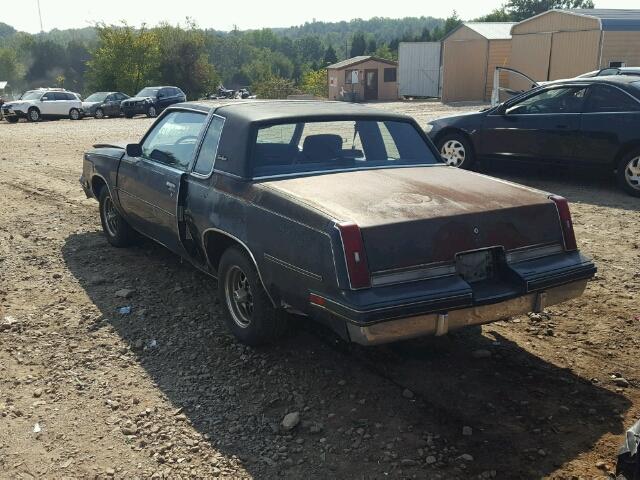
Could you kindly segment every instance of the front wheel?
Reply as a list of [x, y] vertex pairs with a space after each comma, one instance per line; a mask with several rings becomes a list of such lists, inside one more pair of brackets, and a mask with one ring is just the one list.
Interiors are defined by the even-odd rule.
[[620, 161], [617, 168], [617, 177], [618, 183], [622, 189], [632, 196], [640, 197], [640, 149], [636, 149], [623, 157]]
[[238, 248], [232, 247], [227, 249], [220, 260], [218, 286], [218, 294], [224, 313], [224, 319], [228, 328], [241, 343], [254, 346], [274, 341], [286, 331], [288, 322], [285, 312], [274, 308], [263, 286], [253, 263], [245, 253]]
[[99, 205], [100, 217], [103, 230], [107, 239], [110, 244], [118, 248], [130, 246], [135, 242], [137, 235], [133, 229], [119, 213], [114, 204], [108, 189], [105, 185], [101, 191], [99, 197]]
[[441, 139], [438, 140], [438, 149], [442, 158], [446, 164], [453, 167], [466, 169], [470, 168], [474, 161], [475, 160], [472, 148], [467, 138], [459, 134], [445, 134]]
[[105, 117], [104, 112], [102, 108], [97, 108], [95, 112], [94, 117], [97, 119], [102, 119]]
[[152, 118], [156, 117], [157, 115], [157, 111], [155, 106], [152, 105], [148, 107], [147, 112], [147, 117]]
[[17, 123], [19, 120], [19, 118], [17, 117], [5, 117], [6, 121], [10, 123]]
[[29, 109], [27, 114], [27, 118], [29, 122], [36, 122], [40, 120], [41, 116], [40, 112], [37, 108], [33, 107]]

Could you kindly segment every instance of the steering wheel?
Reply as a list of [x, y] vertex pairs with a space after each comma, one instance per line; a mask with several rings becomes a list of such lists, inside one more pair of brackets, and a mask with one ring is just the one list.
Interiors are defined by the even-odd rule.
[[533, 104], [528, 107], [529, 113], [542, 113], [542, 110], [539, 105], [535, 104]]
[[194, 142], [198, 140], [196, 139], [199, 138], [195, 135], [187, 135], [178, 139], [175, 144], [180, 144], [187, 140], [189, 140], [193, 139]]

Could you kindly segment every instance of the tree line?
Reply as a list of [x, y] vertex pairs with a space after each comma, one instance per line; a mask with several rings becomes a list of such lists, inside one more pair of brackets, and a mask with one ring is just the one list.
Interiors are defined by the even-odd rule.
[[[326, 66], [352, 56], [371, 55], [396, 60], [399, 43], [405, 41], [439, 41], [463, 22], [455, 11], [448, 18], [416, 17], [393, 19], [375, 17], [369, 20], [354, 19], [348, 22], [310, 22], [290, 28], [223, 32], [200, 28], [190, 19], [178, 26], [163, 24], [156, 27], [100, 24], [82, 29], [59, 30], [33, 35], [17, 31], [7, 24], [0, 23], [0, 81], [7, 80], [15, 93], [42, 86], [59, 86], [84, 94], [102, 90], [116, 90], [134, 94], [145, 85], [156, 84], [178, 85], [192, 100], [216, 90], [220, 83], [232, 88], [249, 87], [263, 97], [303, 92], [326, 97]], [[509, 0], [503, 6], [479, 19], [485, 21], [516, 21], [553, 8], [593, 7], [591, 0]]]

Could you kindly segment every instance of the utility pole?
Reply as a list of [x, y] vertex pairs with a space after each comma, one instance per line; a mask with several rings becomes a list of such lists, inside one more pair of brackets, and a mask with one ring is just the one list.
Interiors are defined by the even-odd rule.
[[43, 27], [41, 11], [40, 4], [40, 0], [37, 0], [38, 11], [39, 15], [40, 26], [40, 30], [41, 34], [44, 30]]

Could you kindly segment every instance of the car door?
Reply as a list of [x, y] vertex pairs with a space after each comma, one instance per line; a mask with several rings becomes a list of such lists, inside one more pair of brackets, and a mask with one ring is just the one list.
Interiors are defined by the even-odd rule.
[[56, 98], [54, 92], [46, 92], [41, 98], [39, 108], [41, 115], [46, 116], [53, 116], [58, 115], [57, 110]]
[[183, 177], [189, 169], [200, 134], [206, 118], [205, 113], [177, 110], [168, 113], [160, 118], [146, 135], [141, 144], [141, 155], [137, 157], [124, 156], [120, 164], [117, 177], [118, 197], [125, 214], [133, 227], [176, 252], [183, 251], [178, 232], [178, 200]]
[[590, 87], [587, 93], [585, 106], [581, 121], [581, 138], [579, 150], [579, 157], [586, 163], [605, 166], [611, 165], [623, 145], [631, 139], [640, 137], [640, 101], [618, 87], [604, 84], [595, 84]]
[[122, 101], [130, 97], [122, 93], [119, 92], [115, 94], [114, 113], [112, 115], [117, 116], [121, 115], [122, 110], [121, 109], [121, 105]]
[[538, 91], [503, 106], [486, 116], [482, 125], [480, 148], [480, 156], [538, 162], [565, 162], [574, 160], [577, 152], [577, 146], [580, 136], [580, 117], [584, 101], [586, 86], [555, 86]]
[[109, 94], [105, 99], [102, 106], [103, 111], [106, 116], [113, 116], [116, 114], [116, 110], [119, 110], [119, 106], [116, 100], [116, 94]]
[[157, 102], [158, 110], [161, 111], [163, 110], [173, 103], [171, 93], [171, 89], [167, 88], [162, 88], [158, 91], [157, 98]]
[[62, 117], [67, 116], [69, 112], [72, 107], [72, 102], [71, 98], [75, 98], [69, 94], [62, 92], [55, 92], [55, 115]]

